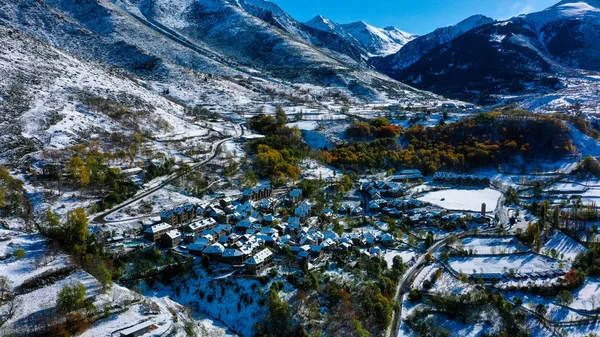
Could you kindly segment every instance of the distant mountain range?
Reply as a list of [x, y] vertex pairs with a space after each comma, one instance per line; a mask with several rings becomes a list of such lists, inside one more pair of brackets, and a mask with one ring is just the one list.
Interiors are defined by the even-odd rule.
[[0, 25], [28, 34], [37, 40], [97, 64], [121, 69], [145, 81], [158, 81], [163, 86], [196, 83], [199, 75], [256, 77], [284, 86], [314, 85], [322, 88], [335, 87], [360, 100], [375, 101], [396, 101], [401, 104], [428, 102], [442, 99], [431, 92], [453, 98], [484, 104], [512, 101], [534, 101], [539, 97], [555, 93], [561, 95], [576, 82], [580, 85], [595, 84], [596, 72], [600, 70], [600, 0], [580, 0], [562, 1], [543, 11], [520, 16], [501, 22], [477, 14], [455, 25], [438, 29], [422, 36], [412, 35], [394, 27], [378, 28], [361, 21], [348, 24], [340, 24], [320, 15], [305, 23], [297, 21], [272, 2], [261, 0], [87, 0], [0, 0]]
[[[600, 71], [600, 0], [569, 0], [562, 1], [543, 11], [519, 16], [499, 23], [484, 17], [473, 17], [453, 27], [440, 29], [412, 41], [394, 55], [370, 61], [377, 69], [405, 83], [451, 97], [482, 103], [496, 103], [500, 97], [514, 95], [548, 94], [565, 88], [569, 79], [589, 75], [588, 72]], [[470, 21], [465, 29], [458, 29], [455, 34], [446, 33]], [[594, 82], [595, 77], [589, 77]]]
[[395, 27], [377, 28], [370, 25], [362, 21], [348, 24], [338, 24], [324, 17], [319, 15], [304, 24], [310, 27], [339, 36], [360, 49], [364, 55], [370, 57], [394, 54], [409, 42], [416, 38], [417, 36], [402, 31]]

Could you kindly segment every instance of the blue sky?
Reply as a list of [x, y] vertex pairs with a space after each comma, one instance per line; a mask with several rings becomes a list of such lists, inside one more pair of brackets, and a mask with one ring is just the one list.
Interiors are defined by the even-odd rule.
[[416, 34], [425, 34], [437, 28], [454, 24], [474, 14], [483, 14], [496, 19], [506, 19], [516, 15], [542, 10], [555, 4], [559, 0], [367, 0], [271, 0], [299, 21], [308, 21], [319, 13], [339, 23], [347, 23], [361, 20], [378, 27], [395, 26], [402, 30]]

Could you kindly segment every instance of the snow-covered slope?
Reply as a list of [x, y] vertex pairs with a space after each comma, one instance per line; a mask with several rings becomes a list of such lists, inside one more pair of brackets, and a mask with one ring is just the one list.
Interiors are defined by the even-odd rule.
[[126, 0], [104, 1], [49, 0], [45, 1], [25, 0], [19, 3], [8, 0], [0, 0], [0, 23], [18, 29], [54, 46], [95, 62], [123, 69], [147, 80], [175, 84], [204, 82], [205, 75], [257, 77], [278, 86], [294, 90], [292, 83], [337, 87], [360, 99], [409, 101], [416, 97], [438, 99], [434, 96], [413, 89], [372, 70], [361, 59], [360, 52], [352, 45], [332, 34], [316, 34], [315, 30], [296, 21], [272, 3], [256, 0], [247, 1], [209, 0], [204, 1], [180, 0], [176, 2], [164, 0]]
[[[249, 13], [237, 2], [180, 0], [176, 2], [164, 0], [146, 0], [86, 1], [68, 0], [24, 1], [0, 0], [0, 108], [2, 115], [0, 146], [3, 161], [21, 159], [28, 154], [46, 148], [59, 148], [79, 142], [85, 135], [118, 132], [146, 131], [157, 137], [172, 139], [187, 136], [199, 137], [208, 130], [185, 120], [185, 106], [205, 108], [235, 116], [240, 111], [255, 111], [259, 105], [265, 108], [300, 100], [320, 105], [319, 100], [328, 100], [331, 88], [355, 101], [390, 102], [403, 104], [437, 102], [441, 97], [412, 88], [379, 73], [340, 53], [319, 47]], [[118, 101], [131, 111], [139, 113], [126, 123], [88, 110], [84, 102], [90, 95]]]
[[393, 54], [397, 52], [405, 45], [416, 37], [416, 36], [410, 34], [402, 31], [394, 27], [378, 28], [372, 26], [362, 21], [342, 25], [345, 31], [365, 46], [371, 55], [372, 56], [383, 56]]
[[[3, 162], [20, 159], [32, 152], [47, 148], [60, 149], [89, 139], [92, 134], [102, 136], [114, 132], [129, 133], [134, 131], [161, 137], [182, 133], [197, 137], [206, 134], [206, 129], [185, 120], [183, 107], [148, 89], [143, 82], [134, 80], [127, 73], [83, 60], [17, 31], [0, 25], [0, 43], [3, 47], [0, 53], [0, 108], [1, 113], [0, 134], [0, 145]], [[91, 111], [85, 103], [91, 97], [100, 97], [118, 102], [128, 111], [118, 118], [102, 112]]]
[[530, 28], [536, 32], [540, 41], [551, 57], [568, 67], [577, 68], [588, 70], [600, 71], [600, 1], [594, 0], [565, 0], [543, 11], [517, 17], [511, 20], [516, 23]]
[[402, 31], [394, 27], [377, 28], [362, 21], [348, 24], [339, 24], [325, 17], [319, 15], [304, 24], [308, 26], [319, 30], [337, 35], [358, 46], [362, 49], [366, 57], [382, 56], [394, 54], [410, 41], [414, 39], [416, 36]]
[[[600, 0], [565, 0], [543, 11], [516, 17], [506, 21], [493, 24], [487, 23], [485, 18], [473, 18], [466, 23], [465, 28], [480, 25], [456, 36], [459, 30], [443, 29], [419, 38], [409, 43], [394, 56], [372, 61], [377, 68], [393, 77], [411, 85], [455, 98], [486, 103], [505, 102], [512, 95], [511, 101], [527, 101], [526, 105], [536, 108], [555, 106], [563, 107], [577, 101], [574, 86], [588, 98], [590, 92], [585, 85], [597, 86], [597, 73], [600, 69]], [[586, 104], [596, 100], [585, 99]]]
[[338, 35], [342, 37], [351, 40], [355, 40], [351, 35], [347, 33], [341, 25], [321, 15], [317, 15], [317, 16], [304, 24], [308, 26], [322, 31], [327, 32]]
[[387, 57], [373, 60], [373, 62], [378, 69], [387, 72], [394, 70], [402, 69], [406, 68], [416, 62], [431, 50], [446, 43], [472, 29], [494, 22], [491, 18], [481, 15], [474, 15], [454, 25], [437, 29], [431, 33], [418, 37], [413, 40], [408, 42], [405, 46], [396, 53]]

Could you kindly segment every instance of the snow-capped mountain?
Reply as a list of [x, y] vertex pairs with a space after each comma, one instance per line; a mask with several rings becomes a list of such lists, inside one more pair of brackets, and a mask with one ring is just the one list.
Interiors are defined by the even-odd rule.
[[496, 21], [483, 15], [474, 15], [454, 25], [437, 29], [428, 34], [420, 36], [409, 42], [395, 54], [386, 57], [373, 59], [372, 62], [376, 67], [382, 71], [387, 72], [405, 68], [413, 64], [434, 48], [448, 42], [466, 32], [473, 29]]
[[511, 20], [524, 27], [528, 27], [536, 33], [540, 42], [551, 57], [568, 67], [597, 71], [600, 71], [600, 0], [565, 0], [543, 11], [517, 17]]
[[377, 68], [406, 83], [452, 97], [487, 103], [502, 101], [508, 96], [521, 95], [546, 95], [566, 87], [576, 77], [589, 76], [585, 72], [600, 70], [600, 0], [571, 0], [561, 2], [543, 11], [519, 16], [503, 22], [485, 24], [487, 20], [475, 20], [484, 24], [452, 38], [452, 34], [441, 34], [451, 39], [442, 44], [433, 43], [434, 47], [417, 57], [406, 56], [416, 44], [428, 37], [421, 37], [408, 44], [392, 57], [373, 61]]
[[349, 40], [355, 40], [354, 37], [344, 30], [344, 28], [339, 24], [321, 15], [317, 15], [311, 20], [306, 22], [305, 25], [326, 32], [334, 34]]
[[362, 21], [358, 22], [342, 25], [345, 31], [365, 46], [372, 56], [382, 56], [395, 53], [410, 41], [417, 37], [402, 31], [394, 27], [378, 28], [372, 26]]
[[360, 51], [336, 35], [319, 32], [298, 22], [272, 3], [258, 0], [208, 0], [204, 1], [186, 0], [171, 1], [163, 0], [118, 0], [112, 1], [96, 0], [82, 2], [75, 0], [20, 1], [0, 0], [0, 23], [30, 34], [43, 41], [81, 57], [125, 70], [146, 79], [178, 82], [180, 77], [193, 77], [189, 71], [230, 76], [239, 75], [260, 77], [275, 83], [299, 83], [339, 87], [358, 97], [377, 99], [384, 97], [399, 99], [412, 99], [412, 94], [434, 96], [415, 90], [369, 68], [361, 60]]
[[410, 41], [417, 37], [416, 36], [402, 31], [394, 27], [378, 28], [370, 25], [362, 21], [348, 24], [339, 24], [325, 17], [319, 15], [304, 24], [305, 25], [319, 30], [337, 35], [358, 46], [362, 49], [366, 57], [382, 56], [394, 54]]

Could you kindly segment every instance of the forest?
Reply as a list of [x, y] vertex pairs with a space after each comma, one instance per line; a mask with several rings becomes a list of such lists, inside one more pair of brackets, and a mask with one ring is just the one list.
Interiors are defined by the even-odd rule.
[[[517, 163], [517, 158], [527, 163], [537, 160], [557, 160], [574, 152], [575, 148], [571, 141], [570, 129], [561, 121], [550, 116], [534, 115], [525, 111], [512, 111], [505, 113], [484, 113], [450, 124], [426, 128], [422, 125], [416, 125], [403, 131], [400, 138], [385, 138], [356, 140], [321, 153], [326, 162], [336, 167], [361, 172], [370, 169], [396, 169], [413, 168], [420, 169], [424, 174], [429, 175], [441, 170], [457, 172], [468, 172], [477, 168]], [[356, 124], [349, 126], [350, 133], [355, 134]]]
[[262, 114], [256, 116], [251, 119], [249, 123], [250, 128], [266, 136], [248, 144], [248, 152], [253, 155], [253, 169], [257, 176], [262, 179], [270, 179], [273, 184], [282, 184], [289, 180], [298, 180], [300, 176], [299, 162], [308, 155], [309, 151], [308, 146], [303, 142], [301, 132], [296, 128], [290, 128], [284, 125], [288, 122], [287, 116], [281, 108], [277, 110], [275, 117]]

